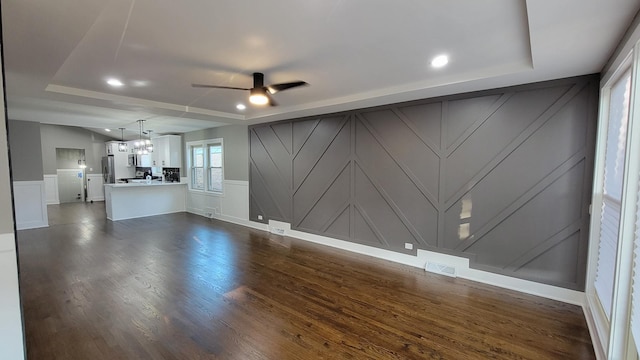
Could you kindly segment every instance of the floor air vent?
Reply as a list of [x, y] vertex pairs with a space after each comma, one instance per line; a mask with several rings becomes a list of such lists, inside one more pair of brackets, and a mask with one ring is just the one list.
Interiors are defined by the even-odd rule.
[[425, 270], [430, 272], [448, 276], [452, 277], [456, 277], [456, 269], [455, 267], [428, 261], [425, 267]]

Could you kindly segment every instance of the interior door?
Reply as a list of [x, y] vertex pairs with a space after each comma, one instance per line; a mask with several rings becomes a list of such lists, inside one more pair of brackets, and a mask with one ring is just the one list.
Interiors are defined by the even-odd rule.
[[59, 197], [60, 203], [84, 202], [84, 173], [83, 169], [57, 169]]

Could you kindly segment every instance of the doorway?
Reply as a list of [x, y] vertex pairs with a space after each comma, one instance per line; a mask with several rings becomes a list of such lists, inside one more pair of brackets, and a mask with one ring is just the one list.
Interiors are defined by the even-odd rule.
[[56, 148], [56, 159], [58, 183], [59, 203], [64, 203], [85, 202], [85, 169], [86, 165], [84, 149]]

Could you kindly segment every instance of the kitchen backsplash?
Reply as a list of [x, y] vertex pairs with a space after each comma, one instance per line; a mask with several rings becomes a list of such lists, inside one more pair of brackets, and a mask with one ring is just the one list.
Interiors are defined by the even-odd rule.
[[180, 182], [180, 168], [163, 168], [163, 173], [165, 177], [165, 182]]

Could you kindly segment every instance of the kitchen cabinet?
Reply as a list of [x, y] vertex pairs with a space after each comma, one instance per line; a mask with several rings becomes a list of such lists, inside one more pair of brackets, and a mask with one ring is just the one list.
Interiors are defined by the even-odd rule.
[[155, 165], [152, 165], [151, 156], [150, 154], [149, 154], [137, 154], [136, 157], [136, 167], [150, 167]]
[[181, 167], [182, 154], [181, 149], [181, 137], [178, 135], [164, 135], [152, 139], [154, 150], [151, 156], [151, 166], [156, 167], [165, 167], [176, 168]]

